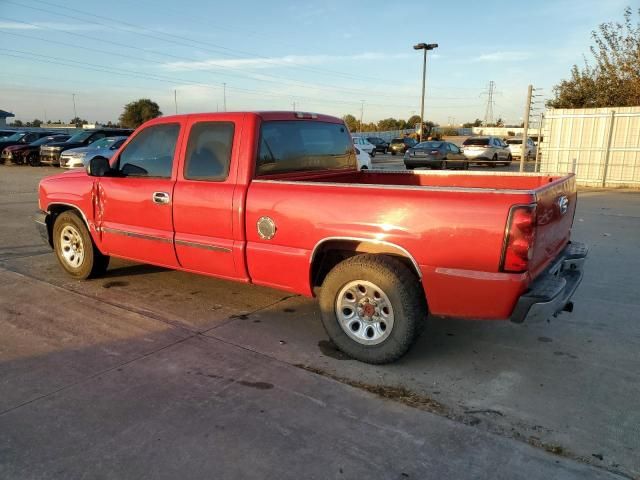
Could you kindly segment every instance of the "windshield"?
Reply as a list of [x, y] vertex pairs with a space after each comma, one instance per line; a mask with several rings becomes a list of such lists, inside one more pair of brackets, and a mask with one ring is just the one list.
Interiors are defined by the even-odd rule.
[[111, 144], [117, 140], [117, 138], [113, 137], [106, 137], [96, 141], [91, 144], [91, 149], [96, 149], [107, 148], [111, 146]]
[[3, 139], [5, 141], [17, 141], [19, 140], [26, 135], [26, 132], [18, 132], [16, 133]]
[[414, 146], [413, 148], [418, 149], [437, 149], [441, 148], [444, 142], [434, 141], [429, 141], [427, 142], [422, 142]]
[[394, 144], [403, 144], [404, 142], [404, 140], [402, 139], [393, 139], [391, 143]]
[[30, 145], [35, 146], [37, 146], [45, 144], [54, 141], [62, 141], [65, 139], [63, 138], [47, 137], [43, 137], [31, 143]]
[[262, 123], [260, 146], [257, 162], [256, 176], [285, 172], [356, 168], [356, 161], [354, 149], [348, 130], [343, 124], [330, 123], [317, 121], [270, 121]]
[[74, 135], [68, 140], [67, 139], [67, 143], [78, 143], [83, 142], [92, 135], [93, 132], [84, 131], [78, 133]]
[[489, 141], [489, 139], [485, 138], [470, 138], [466, 140], [465, 140], [463, 144], [464, 145], [473, 145], [484, 146], [488, 145]]
[[506, 143], [510, 145], [520, 145], [522, 144], [522, 140], [518, 139], [519, 140], [513, 139], [510, 139], [506, 140]]

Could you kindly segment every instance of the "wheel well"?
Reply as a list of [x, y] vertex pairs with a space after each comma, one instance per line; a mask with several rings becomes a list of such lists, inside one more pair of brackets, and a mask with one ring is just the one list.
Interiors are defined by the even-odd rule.
[[415, 274], [417, 279], [420, 279], [421, 274], [415, 261], [405, 250], [400, 247], [391, 244], [361, 240], [328, 240], [319, 245], [313, 253], [311, 268], [311, 280], [313, 289], [321, 286], [327, 274], [339, 263], [346, 259], [359, 254], [369, 253], [392, 256], [403, 263]]
[[48, 206], [48, 211], [49, 215], [47, 215], [46, 220], [48, 235], [49, 244], [53, 249], [53, 227], [58, 216], [66, 211], [76, 211], [79, 215], [87, 228], [89, 230], [86, 219], [84, 215], [79, 208], [70, 205], [64, 204], [53, 204]]

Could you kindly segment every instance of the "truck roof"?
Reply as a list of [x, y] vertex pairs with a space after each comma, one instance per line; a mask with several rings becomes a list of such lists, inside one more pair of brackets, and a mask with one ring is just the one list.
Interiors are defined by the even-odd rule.
[[169, 120], [174, 118], [195, 117], [204, 118], [227, 117], [231, 115], [255, 115], [266, 121], [306, 120], [304, 119], [316, 120], [331, 123], [344, 123], [342, 119], [332, 116], [313, 112], [285, 111], [235, 111], [231, 112], [211, 112], [175, 115], [159, 117], [164, 120]]

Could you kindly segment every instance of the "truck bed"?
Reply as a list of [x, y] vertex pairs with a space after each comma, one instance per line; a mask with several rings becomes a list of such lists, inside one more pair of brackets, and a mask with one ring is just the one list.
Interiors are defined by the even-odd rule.
[[564, 176], [532, 173], [490, 172], [422, 171], [395, 171], [373, 170], [372, 171], [327, 173], [328, 172], [290, 176], [279, 180], [305, 181], [386, 186], [427, 187], [441, 188], [505, 190], [523, 192], [533, 191], [565, 178]]

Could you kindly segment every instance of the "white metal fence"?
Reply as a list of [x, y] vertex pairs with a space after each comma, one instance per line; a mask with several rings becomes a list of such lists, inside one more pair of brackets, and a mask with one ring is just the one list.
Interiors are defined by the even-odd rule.
[[543, 141], [541, 145], [540, 172], [575, 172], [578, 184], [588, 186], [640, 188], [640, 106], [638, 107], [620, 107], [585, 109], [551, 109], [546, 111], [543, 127]]

